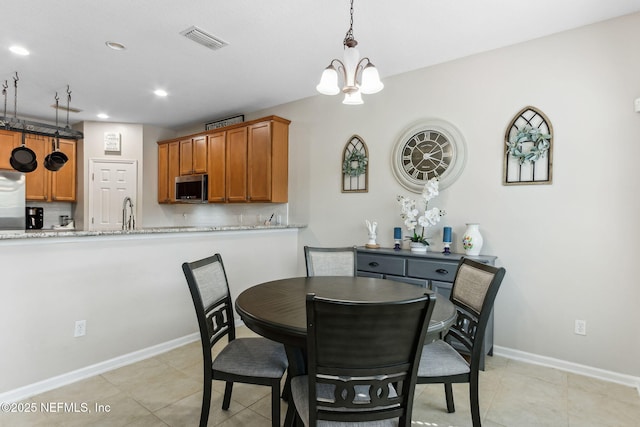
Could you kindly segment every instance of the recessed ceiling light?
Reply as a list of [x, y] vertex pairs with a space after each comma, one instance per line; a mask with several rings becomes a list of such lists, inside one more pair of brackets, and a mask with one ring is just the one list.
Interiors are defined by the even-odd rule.
[[29, 55], [30, 53], [28, 50], [20, 46], [12, 46], [8, 49], [10, 49], [10, 51], [18, 55], [25, 56]]
[[165, 97], [169, 94], [164, 90], [162, 89], [158, 89], [154, 91], [154, 94], [160, 97]]
[[101, 113], [97, 114], [97, 117], [101, 119], [107, 119], [110, 117], [106, 114], [104, 113]]
[[125, 50], [126, 48], [126, 46], [122, 44], [117, 42], [108, 41], [104, 44], [110, 48], [114, 50], [119, 50], [117, 51]]

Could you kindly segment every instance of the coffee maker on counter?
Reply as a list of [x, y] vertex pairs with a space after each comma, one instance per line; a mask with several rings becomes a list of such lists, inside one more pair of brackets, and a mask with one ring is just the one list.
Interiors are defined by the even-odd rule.
[[43, 220], [43, 207], [26, 207], [26, 216], [25, 214], [26, 222], [26, 230], [42, 229], [44, 221]]

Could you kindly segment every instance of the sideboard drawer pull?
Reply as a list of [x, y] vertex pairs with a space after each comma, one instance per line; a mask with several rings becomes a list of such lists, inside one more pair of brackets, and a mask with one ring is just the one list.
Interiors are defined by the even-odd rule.
[[445, 275], [448, 274], [448, 270], [440, 268], [436, 270], [437, 273]]
[[368, 265], [371, 267], [378, 267], [379, 265], [379, 263], [377, 262], [370, 262]]

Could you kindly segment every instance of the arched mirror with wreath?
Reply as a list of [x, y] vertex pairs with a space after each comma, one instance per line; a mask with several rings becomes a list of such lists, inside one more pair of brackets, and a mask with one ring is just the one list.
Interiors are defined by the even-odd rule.
[[544, 184], [552, 184], [552, 164], [553, 132], [551, 123], [542, 111], [532, 106], [528, 106], [519, 111], [506, 129], [505, 135], [504, 170], [503, 185]]
[[369, 156], [367, 146], [361, 137], [354, 134], [346, 144], [343, 151], [342, 162], [342, 192], [368, 192]]

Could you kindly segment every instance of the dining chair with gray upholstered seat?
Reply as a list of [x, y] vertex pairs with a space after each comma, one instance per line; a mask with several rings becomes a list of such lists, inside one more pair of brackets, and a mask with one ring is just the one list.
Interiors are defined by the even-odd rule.
[[320, 276], [356, 276], [357, 266], [357, 256], [356, 247], [314, 247], [304, 246], [305, 261], [306, 265], [307, 277]]
[[[204, 380], [203, 397], [199, 427], [206, 427], [208, 422], [213, 380], [226, 381], [222, 410], [228, 410], [234, 382], [262, 385], [271, 387], [272, 403], [272, 427], [280, 426], [280, 382], [288, 366], [287, 359], [283, 345], [261, 337], [251, 338], [236, 338], [232, 303], [226, 274], [220, 254], [196, 261], [183, 263], [182, 268], [187, 281], [195, 309], [200, 332], [204, 363]], [[228, 343], [213, 360], [211, 348], [224, 337], [228, 337]]]
[[417, 370], [426, 332], [435, 302], [428, 290], [422, 297], [392, 302], [358, 302], [321, 298], [311, 294], [307, 295], [306, 309], [307, 321], [307, 375], [293, 377], [291, 381], [292, 398], [289, 403], [294, 405], [298, 418], [308, 427], [314, 427], [319, 424], [326, 427], [354, 425], [410, 427]]
[[[424, 346], [419, 367], [417, 384], [444, 383], [447, 408], [449, 413], [455, 412], [452, 383], [469, 383], [470, 403], [471, 415], [473, 427], [481, 427], [478, 389], [479, 369], [482, 358], [484, 335], [497, 293], [506, 272], [504, 268], [497, 268], [463, 257], [458, 266], [450, 298], [457, 311], [457, 319], [442, 340], [437, 340]], [[469, 354], [470, 363], [457, 351], [454, 345]]]

